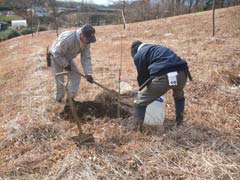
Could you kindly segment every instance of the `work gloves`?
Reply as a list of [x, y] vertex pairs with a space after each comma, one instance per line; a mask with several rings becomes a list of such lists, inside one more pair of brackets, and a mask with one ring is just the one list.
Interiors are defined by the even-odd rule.
[[94, 80], [93, 79], [92, 75], [86, 75], [86, 80], [91, 83], [93, 83]]
[[[94, 80], [93, 79], [92, 75], [86, 75], [86, 80], [91, 83], [93, 83]], [[66, 71], [71, 71], [71, 65], [70, 64], [63, 69]]]
[[71, 71], [71, 68], [70, 64], [63, 69], [66, 71]]

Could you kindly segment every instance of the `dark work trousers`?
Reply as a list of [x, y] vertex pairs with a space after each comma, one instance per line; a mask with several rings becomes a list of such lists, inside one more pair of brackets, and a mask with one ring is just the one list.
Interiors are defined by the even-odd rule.
[[168, 81], [168, 77], [167, 74], [162, 75], [153, 79], [151, 83], [145, 87], [145, 88], [138, 92], [138, 96], [136, 97], [135, 104], [137, 106], [146, 106], [161, 96], [165, 94], [168, 90], [172, 89], [173, 93], [173, 96], [174, 100], [184, 99], [184, 88], [186, 84], [187, 80], [187, 76], [185, 72], [183, 71], [178, 71], [177, 80], [177, 85], [173, 86], [170, 86]]

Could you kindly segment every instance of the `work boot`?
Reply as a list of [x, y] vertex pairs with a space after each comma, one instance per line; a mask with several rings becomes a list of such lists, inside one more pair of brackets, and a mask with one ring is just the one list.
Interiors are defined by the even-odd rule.
[[61, 98], [57, 98], [54, 100], [58, 103], [62, 103], [62, 99]]
[[62, 103], [62, 100], [56, 100], [57, 103]]
[[55, 101], [58, 103], [62, 103], [63, 101], [64, 95], [63, 95], [60, 93], [56, 93], [55, 96]]
[[185, 98], [180, 99], [176, 100], [175, 99], [175, 103], [176, 117], [176, 121], [177, 125], [181, 125], [183, 121], [184, 117], [184, 110], [185, 102]]
[[143, 132], [143, 124], [146, 111], [146, 106], [139, 106], [135, 104], [134, 107], [134, 119], [135, 121], [133, 127], [134, 125], [133, 130]]

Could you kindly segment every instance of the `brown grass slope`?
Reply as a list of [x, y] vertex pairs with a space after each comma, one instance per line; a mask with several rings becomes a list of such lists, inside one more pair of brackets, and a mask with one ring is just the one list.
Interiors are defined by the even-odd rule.
[[[108, 117], [94, 119], [83, 126], [85, 132], [92, 132], [95, 138], [95, 143], [78, 146], [70, 139], [78, 133], [76, 125], [63, 120], [56, 114], [62, 110], [62, 105], [56, 105], [53, 99], [54, 83], [51, 71], [46, 68], [45, 57], [46, 46], [52, 43], [56, 36], [54, 31], [44, 32], [33, 38], [29, 35], [16, 38], [0, 43], [0, 133], [1, 137], [0, 150], [0, 179], [125, 179], [240, 179], [240, 90], [239, 86], [240, 70], [240, 6], [223, 9], [216, 10], [216, 36], [212, 38], [211, 11], [131, 24], [128, 25], [128, 30], [122, 30], [122, 25], [113, 25], [96, 27], [97, 33], [97, 42], [92, 47], [92, 55], [95, 79], [110, 88], [117, 89], [119, 65], [122, 58], [122, 79], [137, 89], [135, 68], [131, 58], [129, 50], [132, 40], [139, 39], [146, 42], [163, 44], [175, 50], [178, 54], [189, 62], [194, 81], [188, 83], [186, 90], [186, 120], [184, 125], [179, 128], [175, 128], [171, 125], [174, 120], [174, 106], [170, 91], [166, 96], [166, 119], [164, 125], [164, 131], [160, 133], [153, 131], [143, 134], [133, 132], [129, 130], [127, 122], [133, 119], [112, 119]], [[77, 99], [81, 101], [93, 100], [102, 90], [98, 87], [82, 80]]]

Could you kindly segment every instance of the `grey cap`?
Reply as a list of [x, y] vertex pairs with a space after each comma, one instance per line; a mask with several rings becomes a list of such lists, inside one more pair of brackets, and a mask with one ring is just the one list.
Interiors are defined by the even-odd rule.
[[92, 25], [88, 24], [85, 24], [81, 29], [83, 34], [87, 39], [89, 43], [93, 43], [96, 42], [95, 31], [95, 30]]

